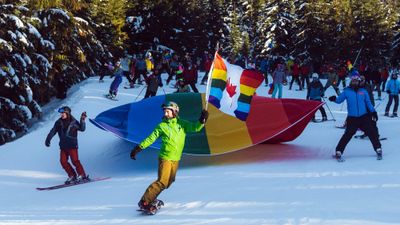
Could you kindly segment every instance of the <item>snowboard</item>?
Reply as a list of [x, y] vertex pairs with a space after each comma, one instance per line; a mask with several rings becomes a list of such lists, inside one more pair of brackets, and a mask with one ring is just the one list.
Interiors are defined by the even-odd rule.
[[[354, 138], [359, 139], [367, 140], [368, 138], [366, 135], [365, 137], [362, 135], [354, 135]], [[379, 138], [380, 141], [385, 140], [387, 140], [387, 138], [385, 137], [381, 138]]]
[[154, 210], [139, 209], [136, 211], [140, 211], [144, 214], [149, 215], [155, 215], [158, 211], [159, 210], [160, 210], [163, 205], [164, 207], [164, 202], [162, 200], [156, 199], [155, 208], [152, 209]]
[[90, 178], [90, 180], [88, 181], [76, 183], [66, 184], [62, 184], [53, 186], [45, 187], [37, 187], [36, 189], [39, 191], [46, 191], [59, 189], [74, 186], [84, 184], [100, 181], [109, 179], [112, 177], [97, 177], [95, 178]]

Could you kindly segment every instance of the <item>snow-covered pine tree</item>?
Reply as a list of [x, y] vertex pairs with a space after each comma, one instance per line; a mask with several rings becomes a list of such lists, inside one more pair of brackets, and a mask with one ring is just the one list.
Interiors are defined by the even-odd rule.
[[390, 51], [391, 43], [393, 39], [393, 29], [395, 25], [395, 19], [391, 17], [394, 15], [389, 13], [385, 3], [379, 0], [363, 0], [361, 1], [353, 1], [352, 5], [354, 18], [354, 23], [356, 31], [354, 47], [358, 46], [363, 49], [360, 55], [360, 59], [368, 60], [373, 66], [381, 66], [384, 61], [388, 61]]
[[295, 9], [296, 19], [294, 24], [296, 28], [296, 31], [294, 39], [294, 48], [292, 54], [303, 62], [309, 62], [320, 59], [324, 53], [323, 44], [323, 35], [321, 27], [323, 26], [323, 21], [321, 15], [321, 7], [325, 1], [321, 0], [315, 0], [311, 1], [297, 0], [295, 3]]
[[267, 1], [262, 5], [262, 10], [259, 21], [257, 26], [258, 28], [257, 32], [259, 37], [259, 41], [257, 43], [257, 51], [263, 54], [278, 55], [283, 56], [288, 55], [293, 47], [293, 38], [292, 36], [294, 27], [294, 4], [293, 0], [288, 0], [278, 1], [273, 0]]

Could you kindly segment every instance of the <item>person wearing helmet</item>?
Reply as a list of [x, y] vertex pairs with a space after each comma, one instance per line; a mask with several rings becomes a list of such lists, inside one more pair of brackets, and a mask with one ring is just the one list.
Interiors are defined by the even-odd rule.
[[275, 96], [278, 92], [278, 98], [282, 98], [282, 88], [283, 84], [286, 79], [286, 75], [285, 66], [282, 64], [278, 64], [272, 75], [273, 79], [273, 86], [274, 86], [272, 94], [272, 98], [275, 98]]
[[147, 86], [146, 92], [144, 98], [144, 99], [147, 98], [151, 97], [156, 96], [158, 90], [159, 84], [159, 79], [158, 79], [161, 75], [160, 67], [158, 65], [157, 67], [153, 69], [152, 73], [148, 76], [147, 81], [146, 81], [148, 85]]
[[[318, 101], [322, 101], [322, 97], [324, 97], [324, 89], [322, 84], [320, 80], [319, 81], [319, 76], [317, 73], [313, 73], [312, 76], [312, 80], [307, 89], [307, 95], [306, 99], [311, 100]], [[327, 121], [327, 115], [325, 110], [322, 105], [321, 106], [319, 109], [321, 113], [322, 117], [322, 120], [320, 121]], [[312, 119], [313, 122], [317, 122], [317, 120], [315, 118], [315, 113]]]
[[346, 120], [346, 129], [339, 142], [336, 147], [336, 151], [335, 155], [336, 159], [340, 162], [345, 161], [342, 157], [344, 151], [346, 146], [350, 140], [359, 128], [364, 131], [369, 138], [377, 155], [378, 160], [382, 159], [382, 153], [381, 144], [379, 140], [379, 135], [374, 125], [373, 121], [377, 121], [378, 117], [377, 113], [375, 109], [371, 103], [369, 96], [367, 92], [364, 88], [359, 88], [360, 82], [360, 77], [356, 76], [352, 76], [349, 87], [345, 88], [343, 91], [338, 97], [334, 96], [329, 97], [329, 100], [338, 104], [339, 104], [346, 100], [348, 113]]
[[177, 80], [177, 85], [176, 87], [177, 89], [175, 93], [185, 93], [190, 92], [190, 89], [188, 85], [186, 84], [185, 83], [183, 79], [181, 78]]
[[157, 200], [157, 196], [165, 189], [169, 188], [174, 181], [184, 146], [186, 135], [186, 133], [193, 132], [199, 132], [204, 126], [208, 118], [208, 112], [203, 109], [197, 122], [190, 122], [179, 118], [179, 106], [174, 102], [169, 101], [161, 106], [164, 112], [164, 116], [161, 122], [155, 128], [151, 134], [132, 150], [130, 155], [131, 159], [136, 160], [136, 155], [141, 151], [151, 145], [156, 139], [161, 138], [161, 145], [159, 155], [158, 179], [151, 184], [146, 190], [138, 204], [140, 209], [149, 212], [155, 213], [160, 200]]
[[338, 75], [335, 71], [333, 65], [329, 65], [327, 71], [328, 78], [326, 83], [324, 87], [324, 92], [330, 87], [332, 86], [334, 89], [337, 95], [341, 94], [340, 93], [338, 86], [338, 83], [339, 79]]
[[[78, 157], [78, 142], [77, 135], [78, 131], [85, 131], [86, 126], [85, 123], [86, 116], [86, 112], [82, 112], [79, 123], [71, 114], [71, 109], [67, 106], [62, 107], [57, 110], [60, 114], [60, 117], [55, 123], [53, 127], [50, 131], [45, 141], [45, 145], [50, 148], [50, 144], [52, 137], [56, 134], [58, 134], [60, 141], [59, 140], [60, 154], [60, 161], [63, 168], [68, 175], [68, 177], [64, 184], [68, 184], [80, 182], [85, 182], [89, 181], [89, 179], [85, 172], [83, 167]], [[70, 158], [73, 165], [75, 166], [75, 170], [68, 161]]]
[[114, 80], [111, 82], [109, 90], [109, 93], [105, 95], [107, 98], [111, 99], [116, 100], [117, 92], [118, 94], [118, 89], [120, 85], [122, 82], [123, 71], [121, 68], [121, 62], [119, 61], [117, 61], [115, 65], [115, 68], [113, 68], [114, 72], [113, 73]]
[[396, 117], [398, 116], [397, 113], [399, 102], [399, 101], [400, 81], [396, 78], [398, 78], [398, 74], [397, 73], [393, 73], [391, 76], [391, 78], [387, 84], [386, 89], [387, 94], [388, 92], [389, 98], [385, 111], [385, 116], [389, 116], [389, 113], [391, 105], [394, 99], [395, 104], [394, 105], [392, 117]]

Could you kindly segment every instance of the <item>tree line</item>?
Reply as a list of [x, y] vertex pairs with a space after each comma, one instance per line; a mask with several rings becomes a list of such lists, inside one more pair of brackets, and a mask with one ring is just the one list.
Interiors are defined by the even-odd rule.
[[123, 49], [127, 49], [132, 52], [141, 52], [158, 44], [165, 45], [179, 52], [201, 52], [205, 50], [214, 50], [217, 42], [227, 54], [239, 54], [252, 57], [262, 54], [288, 56], [290, 55], [305, 60], [333, 60], [341, 58], [354, 58], [362, 48], [361, 58], [368, 60], [396, 62], [399, 57], [399, 19], [400, 5], [398, 1], [392, 0], [237, 0], [140, 0], [133, 1], [123, 0], [21, 0], [18, 4], [23, 4], [33, 9], [42, 9], [56, 7], [63, 8], [78, 16], [92, 20], [99, 25], [96, 30], [102, 41], [116, 51]]

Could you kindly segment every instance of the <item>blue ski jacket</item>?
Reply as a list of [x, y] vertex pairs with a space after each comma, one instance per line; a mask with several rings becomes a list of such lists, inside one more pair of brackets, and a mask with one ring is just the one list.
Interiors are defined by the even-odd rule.
[[348, 116], [355, 117], [360, 117], [370, 112], [375, 112], [375, 110], [371, 102], [367, 91], [363, 88], [359, 88], [357, 91], [349, 87], [348, 87], [344, 89], [344, 90], [337, 98], [335, 102], [339, 104], [343, 102], [345, 100], [347, 100], [347, 104]]
[[390, 95], [398, 95], [400, 90], [400, 81], [396, 79], [390, 79], [388, 83], [387, 82], [386, 90], [390, 91]]

